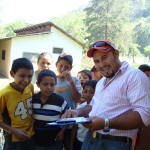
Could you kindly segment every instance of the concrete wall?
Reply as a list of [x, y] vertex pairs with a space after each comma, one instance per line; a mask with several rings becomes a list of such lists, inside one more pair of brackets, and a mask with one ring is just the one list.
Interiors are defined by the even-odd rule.
[[[11, 44], [12, 40], [10, 39], [2, 39], [4, 40], [0, 40], [0, 73], [8, 77], [10, 77], [10, 73], [9, 75], [10, 69], [10, 58], [11, 48]], [[2, 51], [5, 50], [5, 60], [2, 59]]]
[[[12, 44], [10, 62], [12, 63], [13, 60], [17, 58], [22, 57], [24, 52], [29, 53], [37, 53], [39, 54], [43, 52], [48, 52], [52, 54], [53, 55], [53, 59], [52, 70], [56, 71], [55, 64], [55, 63], [59, 55], [57, 54], [53, 54], [53, 48], [62, 48], [64, 52], [66, 52], [70, 53], [73, 57], [74, 62], [73, 65], [72, 73], [75, 74], [81, 69], [82, 48], [82, 46], [58, 30], [52, 27], [51, 32], [52, 33], [45, 34], [47, 33], [43, 34], [32, 35], [28, 36], [16, 37], [12, 39]], [[36, 71], [36, 62], [34, 65]]]

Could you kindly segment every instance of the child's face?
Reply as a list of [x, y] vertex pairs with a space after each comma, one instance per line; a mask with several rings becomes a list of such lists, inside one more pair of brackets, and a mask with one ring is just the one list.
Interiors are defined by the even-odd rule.
[[78, 75], [77, 76], [80, 81], [82, 88], [86, 82], [90, 80], [87, 74], [83, 73], [78, 73]]
[[150, 71], [146, 71], [144, 72], [148, 77], [150, 80]]
[[38, 63], [37, 62], [38, 68], [38, 70], [41, 71], [45, 69], [50, 69], [50, 66], [52, 63], [51, 57], [48, 55], [44, 56], [46, 57], [41, 57]]
[[14, 79], [14, 84], [15, 88], [19, 90], [19, 91], [23, 91], [30, 83], [32, 79], [33, 74], [33, 70], [31, 69], [22, 68], [18, 69], [16, 73], [10, 72], [11, 75]]
[[56, 63], [56, 66], [59, 78], [60, 77], [64, 77], [63, 72], [66, 71], [71, 71], [72, 67], [68, 61], [64, 60], [60, 60], [60, 61]]
[[53, 77], [48, 76], [44, 76], [42, 79], [42, 81], [38, 84], [37, 82], [38, 87], [39, 87], [41, 92], [41, 96], [45, 97], [45, 98], [49, 97], [53, 92], [54, 94], [55, 84], [56, 86], [55, 78]]
[[89, 101], [91, 101], [93, 96], [94, 96], [95, 91], [92, 87], [88, 85], [89, 86], [85, 86], [83, 90], [83, 93], [82, 94], [84, 99], [89, 103], [91, 102]]

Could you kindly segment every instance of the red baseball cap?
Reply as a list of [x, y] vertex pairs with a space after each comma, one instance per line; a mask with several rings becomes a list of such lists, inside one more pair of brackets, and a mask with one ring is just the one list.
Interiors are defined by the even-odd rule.
[[112, 50], [112, 49], [116, 50], [116, 48], [114, 44], [107, 40], [105, 41], [98, 41], [91, 45], [88, 51], [87, 52], [87, 56], [89, 57], [93, 57], [93, 52], [96, 50], [98, 50], [104, 53], [106, 53]]

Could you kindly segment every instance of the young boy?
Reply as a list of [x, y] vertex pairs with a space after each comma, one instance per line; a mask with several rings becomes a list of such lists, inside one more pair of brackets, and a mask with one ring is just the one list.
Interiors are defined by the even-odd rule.
[[4, 146], [4, 150], [33, 150], [33, 143], [32, 136], [34, 132], [33, 131], [33, 122], [31, 106], [32, 106], [31, 102], [31, 98], [33, 94], [33, 85], [30, 83], [32, 79], [33, 73], [33, 66], [31, 62], [28, 59], [24, 58], [19, 58], [15, 60], [14, 59], [11, 69], [10, 74], [14, 80], [14, 81], [5, 87], [0, 91], [0, 127], [3, 128], [4, 132], [5, 141]]
[[[74, 76], [72, 76], [70, 72], [72, 68], [73, 59], [71, 55], [70, 54], [62, 53], [58, 58], [57, 63], [56, 61], [56, 66], [58, 74], [57, 79], [57, 83], [55, 89], [55, 93], [56, 93], [64, 98], [67, 102], [70, 108], [75, 109], [77, 100], [79, 100], [82, 92], [82, 88], [80, 82], [78, 78]], [[65, 132], [64, 143], [65, 146], [65, 150], [70, 150], [71, 129], [68, 128]]]
[[[79, 71], [77, 75], [77, 76], [80, 81], [82, 87], [82, 89], [85, 84], [87, 82], [92, 79], [92, 75], [91, 71], [84, 69], [86, 70]], [[78, 100], [77, 105], [78, 105], [84, 102], [86, 100], [81, 96], [82, 97]]]
[[138, 69], [139, 69], [145, 73], [150, 80], [150, 66], [146, 64], [143, 64], [139, 66]]
[[91, 71], [85, 69], [83, 70], [78, 72], [77, 76], [80, 81], [82, 87], [83, 89], [84, 84], [88, 81], [92, 79], [92, 75]]
[[64, 133], [65, 129], [58, 126], [47, 126], [47, 123], [49, 123], [57, 120], [60, 119], [62, 114], [69, 108], [66, 102], [63, 98], [55, 93], [54, 92], [55, 87], [57, 80], [57, 78], [54, 72], [50, 70], [43, 70], [39, 73], [37, 81], [37, 85], [40, 89], [40, 92], [34, 94], [32, 99], [33, 103], [34, 124], [35, 133], [34, 137], [35, 141], [35, 150], [62, 150], [62, 142], [64, 135]]
[[[90, 80], [86, 82], [83, 87], [83, 95], [82, 93], [84, 100], [85, 98], [85, 102], [77, 106], [79, 107], [75, 108], [78, 109], [85, 107], [88, 103], [89, 104], [92, 99], [92, 98], [94, 95], [96, 87], [96, 85], [98, 81], [96, 80]], [[71, 134], [76, 135], [76, 137], [74, 141], [72, 139], [71, 143], [74, 150], [80, 150], [85, 136], [87, 131], [88, 131], [88, 129], [82, 126], [84, 125], [80, 124], [79, 124], [77, 129], [77, 126], [74, 126], [74, 128], [72, 132], [75, 132]], [[74, 133], [77, 132], [77, 134]]]

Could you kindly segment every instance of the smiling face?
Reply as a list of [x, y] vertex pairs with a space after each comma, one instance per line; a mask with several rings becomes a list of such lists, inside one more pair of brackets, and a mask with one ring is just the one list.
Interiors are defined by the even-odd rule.
[[41, 96], [45, 99], [47, 99], [53, 92], [54, 94], [54, 91], [56, 83], [55, 78], [50, 76], [44, 76], [39, 84], [38, 82], [37, 85], [40, 89], [41, 93]]
[[88, 85], [84, 87], [82, 94], [83, 98], [88, 102], [86, 103], [90, 103], [90, 100], [91, 102], [93, 95], [94, 97], [95, 90], [90, 86]]
[[58, 74], [58, 77], [64, 77], [63, 72], [66, 71], [71, 71], [72, 67], [68, 61], [64, 60], [61, 60], [57, 62], [56, 65], [57, 70]]
[[41, 57], [37, 63], [38, 67], [38, 70], [41, 71], [45, 69], [50, 69], [50, 65], [52, 64], [52, 57], [51, 59], [50, 55], [47, 54], [47, 55]]
[[120, 67], [121, 66], [121, 62], [119, 60], [119, 52], [117, 50], [108, 52], [109, 53], [103, 53], [97, 50], [95, 50], [93, 54], [93, 60], [95, 64], [95, 66], [102, 74], [104, 76], [107, 78], [111, 78], [113, 77]]
[[11, 71], [10, 73], [13, 78], [14, 78], [14, 82], [12, 83], [14, 88], [19, 91], [22, 92], [23, 92], [25, 88], [29, 85], [32, 79], [33, 74], [33, 70], [31, 69], [22, 68], [18, 69], [16, 73], [14, 73]]

